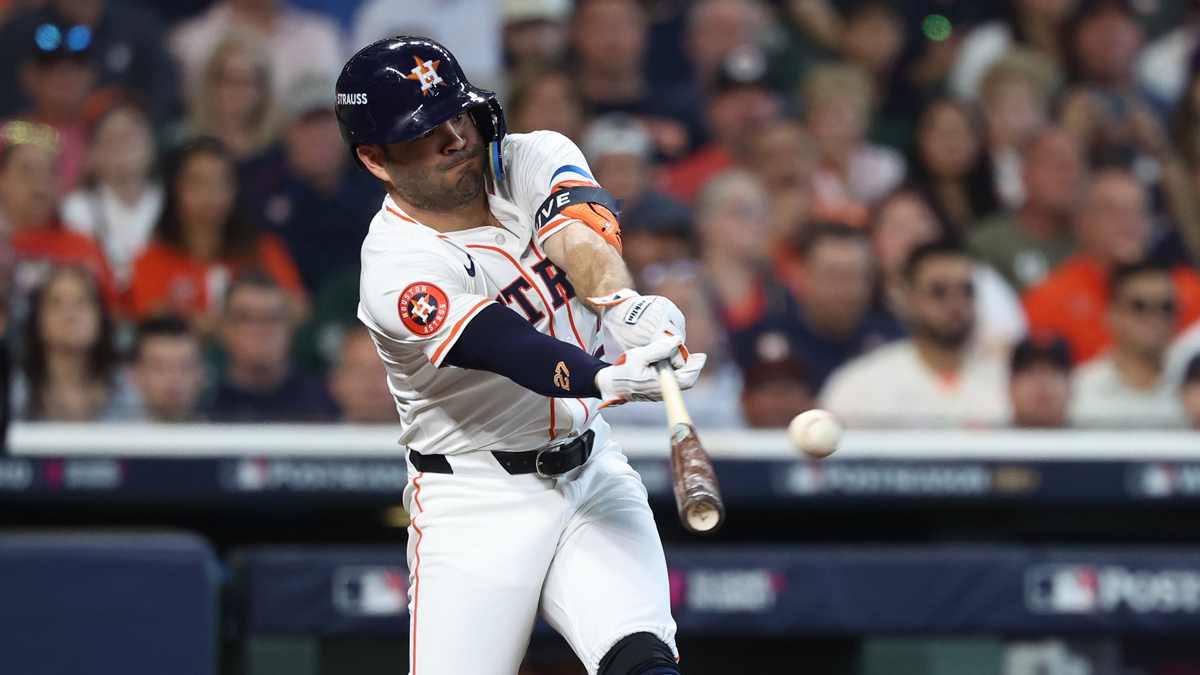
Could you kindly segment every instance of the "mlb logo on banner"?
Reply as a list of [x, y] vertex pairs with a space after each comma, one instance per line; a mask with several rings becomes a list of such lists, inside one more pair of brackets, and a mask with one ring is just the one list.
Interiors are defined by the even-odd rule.
[[396, 616], [406, 614], [407, 608], [408, 570], [398, 567], [340, 567], [335, 570], [333, 581], [333, 604], [339, 613], [346, 616]]

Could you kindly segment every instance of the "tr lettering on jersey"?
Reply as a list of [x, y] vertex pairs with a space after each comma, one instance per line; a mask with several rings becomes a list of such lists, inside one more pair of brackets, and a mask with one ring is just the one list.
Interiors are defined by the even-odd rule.
[[557, 267], [548, 259], [544, 259], [532, 268], [541, 278], [549, 291], [554, 310], [560, 308], [568, 301], [576, 296], [575, 290], [567, 278], [566, 273]]
[[516, 280], [508, 286], [501, 290], [498, 300], [502, 303], [511, 307], [513, 302], [519, 305], [530, 323], [536, 325], [545, 315], [540, 311], [536, 309], [525, 294], [524, 291], [532, 289], [530, 282], [523, 277]]
[[447, 295], [436, 285], [424, 283], [413, 283], [403, 290], [397, 303], [400, 317], [405, 326], [417, 336], [423, 337], [434, 334], [444, 323], [449, 311], [449, 303]]

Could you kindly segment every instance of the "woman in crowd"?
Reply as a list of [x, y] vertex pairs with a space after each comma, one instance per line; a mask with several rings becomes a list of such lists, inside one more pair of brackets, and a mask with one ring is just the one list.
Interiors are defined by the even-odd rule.
[[191, 97], [189, 127], [190, 133], [211, 135], [221, 139], [237, 162], [244, 162], [262, 153], [275, 139], [278, 125], [274, 86], [269, 55], [255, 43], [241, 34], [231, 34], [216, 45], [198, 81], [197, 89]]
[[982, 81], [989, 68], [1014, 47], [1022, 47], [1039, 55], [1061, 70], [1067, 66], [1069, 46], [1064, 35], [1066, 26], [1077, 6], [1081, 4], [1079, 0], [1011, 0], [1008, 4], [1008, 11], [1002, 18], [984, 23], [970, 30], [963, 39], [947, 82], [948, 87], [955, 97], [962, 101], [973, 102], [979, 98]]
[[514, 84], [507, 107], [510, 130], [520, 133], [542, 130], [556, 131], [575, 140], [579, 139], [584, 122], [583, 105], [576, 86], [565, 72], [556, 70], [535, 70], [519, 76]]
[[982, 157], [980, 136], [968, 107], [951, 99], [941, 99], [930, 104], [923, 113], [918, 123], [916, 133], [916, 150], [912, 167], [911, 182], [921, 187], [929, 196], [935, 210], [942, 220], [961, 232], [983, 216], [999, 208], [992, 185], [992, 179], [989, 163]]
[[[904, 190], [894, 193], [881, 202], [876, 211], [872, 229], [872, 237], [881, 278], [880, 301], [884, 308], [902, 321], [908, 315], [904, 266], [913, 251], [920, 246], [952, 235], [938, 219], [929, 202], [918, 191]], [[990, 348], [1007, 348], [1025, 336], [1028, 324], [1018, 297], [1001, 275], [994, 268], [982, 263], [976, 263], [973, 278], [977, 321], [975, 338], [982, 346]]]
[[21, 372], [15, 380], [12, 399], [14, 415], [17, 419], [54, 421], [117, 421], [134, 419], [139, 411], [138, 395], [133, 385], [119, 370], [119, 360], [112, 341], [112, 324], [97, 287], [88, 273], [77, 268], [57, 268], [44, 284], [32, 294], [30, 319], [25, 324], [24, 353]]
[[130, 284], [133, 262], [145, 247], [162, 210], [163, 190], [153, 175], [155, 143], [147, 112], [140, 103], [129, 97], [118, 95], [88, 125], [91, 146], [88, 155], [83, 187], [67, 195], [60, 209], [62, 221], [70, 229], [95, 239], [103, 248], [119, 289], [124, 292]]
[[233, 157], [222, 142], [213, 137], [200, 137], [176, 150], [165, 164], [164, 177], [166, 200], [151, 243], [135, 263], [129, 296], [131, 311], [139, 319], [159, 313], [171, 313], [190, 320], [203, 334], [208, 332], [230, 279], [239, 273], [254, 268], [265, 269], [292, 298], [294, 315], [298, 321], [306, 312], [307, 303], [299, 273], [284, 244], [272, 235], [260, 232], [249, 216], [238, 204], [238, 188]]

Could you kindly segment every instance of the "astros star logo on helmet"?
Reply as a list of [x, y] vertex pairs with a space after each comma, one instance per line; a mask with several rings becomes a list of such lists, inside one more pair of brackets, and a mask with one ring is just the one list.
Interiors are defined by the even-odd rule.
[[441, 60], [424, 61], [418, 56], [414, 56], [414, 59], [417, 64], [405, 78], [419, 81], [421, 85], [422, 96], [426, 96], [433, 87], [444, 82], [436, 70]]

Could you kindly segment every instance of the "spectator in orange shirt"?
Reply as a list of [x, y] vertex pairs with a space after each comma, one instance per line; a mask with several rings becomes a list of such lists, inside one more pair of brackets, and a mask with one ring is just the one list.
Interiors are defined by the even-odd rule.
[[161, 313], [170, 313], [189, 320], [203, 333], [208, 333], [230, 280], [239, 273], [252, 269], [264, 269], [290, 296], [294, 317], [301, 318], [306, 310], [306, 301], [299, 272], [284, 244], [272, 235], [260, 232], [247, 214], [238, 204], [238, 190], [233, 159], [222, 143], [213, 137], [201, 137], [178, 149], [166, 163], [163, 180], [167, 193], [164, 209], [151, 243], [135, 263], [129, 298], [132, 313], [139, 319]]
[[11, 246], [14, 257], [13, 288], [14, 301], [13, 314], [19, 323], [26, 315], [26, 301], [33, 290], [48, 278], [54, 266], [81, 267], [92, 275], [109, 309], [117, 309], [119, 298], [102, 250], [91, 238], [71, 231], [62, 226], [57, 216], [58, 186], [56, 168], [61, 136], [51, 127], [17, 120], [0, 127], [0, 221], [6, 221], [11, 235]]
[[[1083, 248], [1051, 272], [1042, 283], [1027, 290], [1023, 298], [1033, 334], [1057, 333], [1065, 338], [1077, 363], [1085, 362], [1098, 355], [1113, 343], [1106, 317], [1111, 296], [1110, 275], [1115, 269], [1142, 261], [1148, 253], [1152, 231], [1146, 192], [1139, 180], [1130, 172], [1117, 169], [1106, 169], [1098, 173], [1076, 227]], [[1200, 272], [1181, 266], [1172, 270], [1178, 304], [1176, 331], [1200, 320]]]

